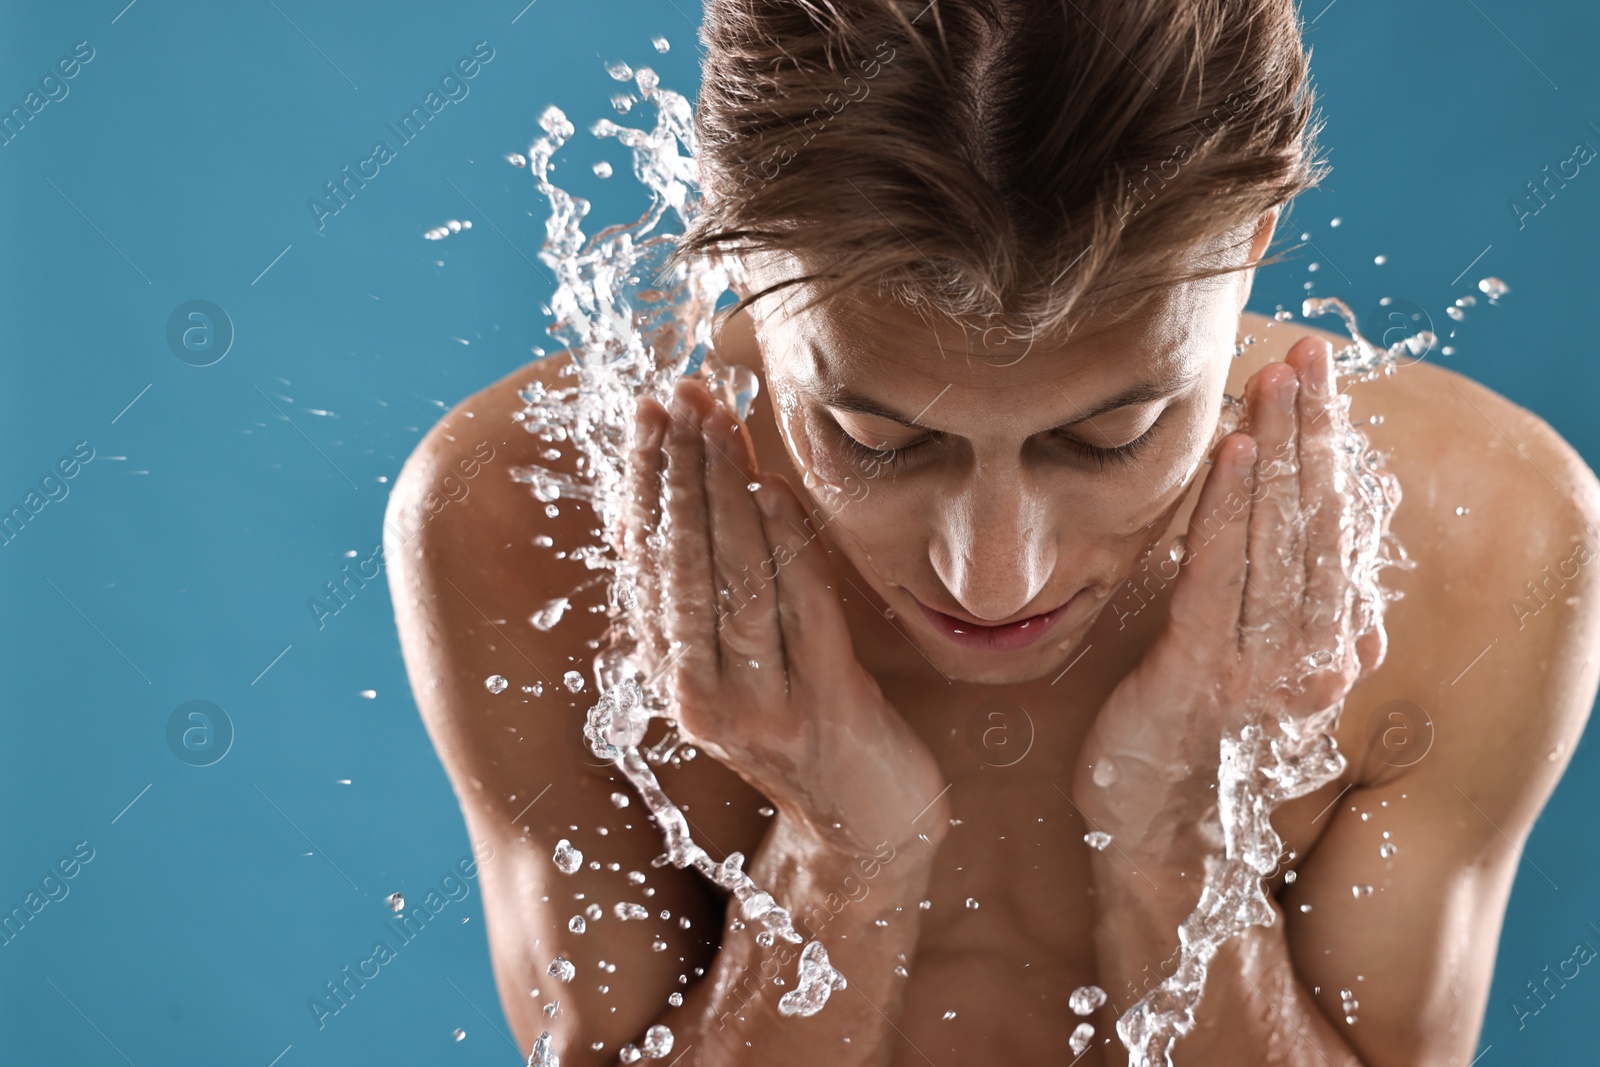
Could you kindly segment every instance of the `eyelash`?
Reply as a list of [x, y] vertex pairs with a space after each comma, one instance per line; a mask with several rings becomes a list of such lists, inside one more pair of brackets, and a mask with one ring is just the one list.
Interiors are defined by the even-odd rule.
[[[1144, 433], [1131, 442], [1111, 448], [1096, 446], [1064, 434], [1052, 434], [1055, 440], [1067, 446], [1083, 458], [1095, 463], [1097, 469], [1104, 469], [1108, 463], [1123, 464], [1132, 462], [1149, 444], [1162, 421], [1162, 415], [1158, 417]], [[893, 470], [900, 468], [914, 454], [935, 442], [936, 436], [929, 435], [909, 444], [893, 449], [876, 449], [863, 444], [834, 422], [831, 427], [839, 441], [858, 457], [865, 460], [875, 460]]]

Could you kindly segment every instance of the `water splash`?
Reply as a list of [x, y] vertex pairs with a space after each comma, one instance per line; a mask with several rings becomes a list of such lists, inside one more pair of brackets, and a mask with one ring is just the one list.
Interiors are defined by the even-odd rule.
[[[1276, 919], [1264, 885], [1280, 863], [1284, 844], [1269, 820], [1273, 809], [1339, 778], [1347, 764], [1331, 735], [1344, 705], [1340, 703], [1302, 717], [1262, 704], [1245, 709], [1246, 725], [1225, 733], [1221, 741], [1216, 814], [1224, 844], [1223, 856], [1211, 865], [1198, 904], [1179, 928], [1180, 956], [1175, 972], [1119, 1018], [1116, 1031], [1129, 1052], [1129, 1067], [1171, 1067], [1171, 1047], [1193, 1028], [1211, 959], [1225, 942]], [[1349, 579], [1350, 595], [1337, 610], [1351, 621], [1340, 647], [1309, 656], [1296, 672], [1256, 691], [1268, 693], [1296, 684], [1315, 672], [1345, 661], [1349, 643], [1380, 626], [1385, 607], [1396, 595], [1384, 589], [1380, 580], [1383, 570], [1413, 565], [1386, 526], [1398, 501], [1392, 476], [1381, 470], [1381, 458], [1349, 418], [1350, 396], [1341, 387], [1328, 411], [1337, 435], [1336, 491], [1345, 511], [1341, 525], [1348, 540], [1339, 563]], [[1434, 334], [1422, 329], [1382, 349], [1362, 336], [1352, 311], [1338, 298], [1308, 298], [1301, 309], [1304, 318], [1337, 313], [1352, 341], [1333, 353], [1335, 380], [1371, 381], [1423, 356], [1437, 343]], [[1238, 405], [1225, 403], [1223, 422], [1237, 424]]]
[[[667, 684], [678, 649], [669, 649], [663, 664], [647, 673], [641, 652], [648, 637], [636, 616], [637, 565], [621, 551], [626, 465], [637, 402], [647, 396], [668, 404], [677, 379], [696, 373], [742, 418], [748, 415], [759, 385], [749, 368], [723, 366], [710, 347], [717, 299], [742, 279], [736, 262], [705, 259], [667, 264], [678, 235], [699, 204], [691, 103], [681, 95], [662, 88], [654, 71], [617, 62], [606, 66], [613, 79], [633, 82], [641, 101], [657, 112], [653, 129], [629, 128], [603, 118], [590, 127], [596, 137], [615, 139], [631, 152], [633, 175], [650, 194], [650, 206], [639, 220], [586, 236], [581, 225], [591, 205], [551, 183], [552, 158], [576, 132], [561, 110], [551, 106], [538, 120], [543, 133], [526, 149], [526, 168], [550, 206], [540, 258], [555, 274], [549, 332], [572, 356], [563, 374], [576, 380], [573, 386], [549, 389], [537, 382], [522, 391], [521, 427], [552, 445], [569, 442], [578, 449], [577, 478], [535, 466], [514, 472], [540, 501], [583, 500], [598, 514], [600, 541], [567, 552], [607, 580], [608, 644], [594, 659], [598, 698], [586, 713], [584, 736], [596, 757], [611, 761], [634, 788], [663, 834], [665, 851], [654, 864], [694, 869], [733, 895], [745, 920], [759, 924], [758, 941], [803, 944], [787, 911], [747, 876], [739, 852], [718, 863], [692, 839], [686, 818], [663, 791], [650, 764], [673, 757], [680, 745]], [[812, 1015], [844, 981], [815, 940], [801, 950], [798, 987], [780, 999], [783, 1015]], [[669, 735], [649, 753], [639, 748], [652, 719], [666, 720]], [[563, 681], [574, 693], [583, 687], [583, 676], [570, 671]], [[548, 604], [538, 620], [557, 625]]]
[[[657, 111], [653, 129], [629, 128], [603, 118], [590, 127], [596, 137], [614, 138], [631, 151], [634, 177], [650, 192], [651, 205], [640, 219], [586, 236], [581, 225], [591, 206], [550, 182], [551, 159], [576, 132], [566, 115], [552, 106], [538, 120], [544, 134], [511, 162], [525, 167], [551, 205], [540, 259], [555, 273], [550, 333], [571, 355], [572, 386], [549, 389], [537, 382], [523, 390], [522, 427], [552, 445], [570, 442], [579, 450], [578, 478], [532, 466], [514, 472], [549, 509], [562, 499], [586, 501], [598, 514], [600, 541], [568, 551], [607, 582], [608, 644], [594, 659], [599, 695], [585, 716], [584, 735], [595, 756], [612, 762], [631, 784], [663, 833], [665, 849], [654, 865], [692, 868], [733, 895], [745, 920], [759, 924], [758, 942], [802, 944], [789, 913], [747, 876], [739, 852], [718, 863], [693, 841], [685, 815], [663, 792], [651, 765], [673, 758], [681, 746], [666, 685], [678, 648], [668, 648], [664, 663], [647, 673], [635, 611], [639, 574], [621, 550], [625, 468], [636, 403], [646, 395], [667, 404], [677, 378], [696, 373], [743, 419], [756, 395], [757, 379], [747, 368], [721, 365], [710, 346], [716, 301], [739, 280], [738, 263], [703, 259], [667, 265], [677, 237], [667, 226], [688, 223], [699, 203], [691, 106], [683, 96], [661, 88], [653, 70], [613, 63], [607, 73], [636, 85], [639, 99]], [[1273, 808], [1335, 779], [1346, 766], [1330, 735], [1342, 707], [1295, 719], [1261, 709], [1222, 742], [1217, 798], [1225, 855], [1213, 865], [1198, 906], [1179, 931], [1182, 954], [1175, 974], [1118, 1020], [1117, 1031], [1134, 1065], [1170, 1064], [1169, 1049], [1193, 1025], [1209, 962], [1224, 942], [1274, 918], [1262, 882], [1278, 865], [1283, 845], [1268, 820]], [[1343, 563], [1352, 580], [1352, 632], [1358, 636], [1379, 625], [1388, 596], [1378, 579], [1386, 567], [1410, 565], [1401, 546], [1384, 531], [1395, 500], [1388, 474], [1348, 416], [1349, 397], [1342, 393], [1330, 412], [1341, 435], [1340, 495], [1347, 503], [1349, 544]], [[1354, 317], [1340, 300], [1307, 299], [1303, 316], [1338, 313], [1353, 341], [1335, 354], [1336, 376], [1364, 381], [1425, 355], [1438, 339], [1423, 331], [1380, 349], [1361, 336]], [[814, 1015], [845, 982], [819, 941], [801, 951], [798, 983], [779, 1003], [783, 1015]], [[649, 751], [639, 748], [653, 718], [666, 721], [668, 734]], [[556, 1064], [547, 1034], [541, 1034], [529, 1063]], [[1235, 427], [1243, 409], [1237, 399], [1224, 398], [1223, 433]], [[1479, 284], [1491, 301], [1508, 290], [1496, 278]], [[576, 692], [584, 679], [573, 671], [565, 683]], [[603, 914], [590, 904], [589, 922]], [[1304, 674], [1326, 664], [1306, 663]]]

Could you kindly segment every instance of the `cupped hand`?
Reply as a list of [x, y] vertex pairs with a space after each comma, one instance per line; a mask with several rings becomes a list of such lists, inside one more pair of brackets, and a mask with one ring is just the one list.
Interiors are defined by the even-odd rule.
[[888, 701], [855, 654], [817, 526], [826, 518], [807, 514], [792, 486], [779, 474], [759, 472], [747, 428], [698, 382], [686, 380], [677, 385], [670, 412], [648, 398], [640, 402], [628, 477], [631, 505], [625, 519], [624, 552], [638, 567], [637, 619], [643, 624], [646, 667], [661, 676], [681, 732], [830, 845], [849, 852], [870, 852], [881, 843], [901, 844], [946, 822], [932, 802], [941, 792], [943, 780], [931, 754]]
[[[1167, 624], [1141, 660], [1105, 701], [1086, 739], [1074, 784], [1074, 798], [1093, 826], [1112, 835], [1124, 853], [1164, 854], [1214, 800], [1222, 733], [1266, 717], [1331, 715], [1355, 683], [1381, 663], [1387, 643], [1381, 622], [1358, 634], [1352, 550], [1358, 506], [1339, 450], [1348, 424], [1334, 385], [1331, 346], [1308, 336], [1292, 347], [1286, 361], [1261, 368], [1246, 385], [1245, 432], [1230, 433], [1217, 447], [1189, 524]], [[1383, 523], [1398, 500], [1398, 483], [1381, 474], [1389, 502]]]

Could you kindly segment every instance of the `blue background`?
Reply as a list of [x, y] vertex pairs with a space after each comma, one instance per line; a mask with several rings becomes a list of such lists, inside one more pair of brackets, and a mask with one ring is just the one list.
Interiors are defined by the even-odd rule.
[[[592, 219], [632, 219], [642, 205], [618, 146], [580, 132], [610, 111], [609, 59], [654, 65], [668, 86], [690, 94], [697, 79], [692, 0], [475, 0], [446, 5], [98, 0], [75, 4], [4, 4], [0, 105], [9, 110], [81, 39], [96, 55], [0, 154], [1, 510], [10, 510], [80, 440], [97, 455], [0, 555], [3, 740], [0, 751], [0, 910], [10, 910], [81, 839], [96, 855], [0, 955], [0, 1058], [7, 1062], [295, 1065], [396, 1062], [518, 1063], [493, 989], [475, 883], [319, 1032], [306, 1002], [385, 933], [387, 893], [423, 894], [470, 852], [456, 804], [410, 700], [384, 582], [372, 582], [319, 629], [306, 601], [377, 544], [388, 486], [416, 441], [446, 407], [532, 358], [550, 282], [534, 261], [545, 211], [528, 175], [503, 159], [526, 146], [547, 103], [563, 105], [581, 129], [557, 180], [597, 202]], [[1584, 140], [1600, 148], [1600, 13], [1585, 3], [1321, 0], [1306, 8], [1335, 173], [1298, 204], [1284, 234], [1310, 233], [1317, 247], [1258, 278], [1253, 308], [1297, 307], [1307, 279], [1366, 314], [1386, 295], [1416, 302], [1445, 330], [1444, 308], [1490, 273], [1514, 287], [1499, 307], [1471, 310], [1444, 360], [1546, 418], [1594, 464], [1600, 455], [1600, 368], [1580, 312], [1593, 307], [1600, 177], [1588, 166], [1520, 230], [1507, 202]], [[1525, 850], [1550, 881], [1523, 864], [1504, 929], [1482, 1064], [1589, 1059], [1600, 978], [1579, 977], [1519, 1033], [1511, 999], [1582, 937], [1600, 947], [1600, 865], [1587, 827], [1600, 801], [1594, 739], [1586, 740]], [[377, 140], [480, 40], [495, 49], [459, 104], [450, 104], [319, 232], [306, 203]], [[221, 305], [237, 333], [227, 357], [205, 368], [179, 361], [165, 339], [173, 309], [198, 298]], [[168, 747], [167, 724], [177, 706], [199, 698], [223, 707], [236, 735], [224, 760], [188, 766]], [[420, 235], [454, 217], [474, 227], [437, 243]], [[624, 176], [602, 184], [588, 169], [602, 157]]]

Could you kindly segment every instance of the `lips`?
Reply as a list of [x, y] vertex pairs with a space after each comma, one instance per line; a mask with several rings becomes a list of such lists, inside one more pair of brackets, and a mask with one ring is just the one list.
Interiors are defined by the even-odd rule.
[[1059, 622], [1080, 594], [1075, 594], [1067, 602], [1048, 612], [1001, 625], [991, 626], [976, 624], [933, 609], [912, 597], [931, 625], [954, 644], [979, 651], [1000, 652], [1013, 651], [1028, 647], [1043, 639]]

